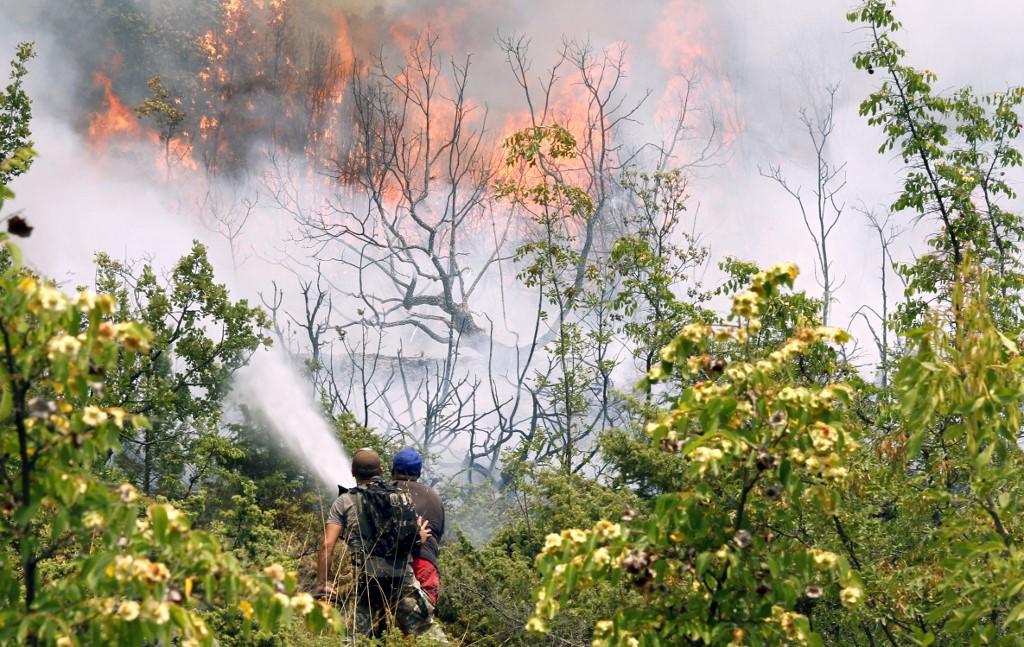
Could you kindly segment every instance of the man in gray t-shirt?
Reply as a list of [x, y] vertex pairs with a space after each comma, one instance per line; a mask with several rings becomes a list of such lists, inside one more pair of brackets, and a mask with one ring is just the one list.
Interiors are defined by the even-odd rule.
[[[414, 576], [409, 558], [398, 564], [382, 558], [368, 555], [366, 544], [370, 539], [362, 537], [359, 513], [359, 493], [350, 491], [339, 495], [331, 507], [326, 524], [323, 544], [319, 555], [317, 571], [317, 595], [332, 598], [335, 594], [333, 586], [328, 580], [332, 553], [339, 538], [346, 544], [355, 575], [355, 619], [354, 634], [379, 635], [386, 625], [387, 618], [393, 618], [404, 634], [418, 634], [430, 627], [433, 609]], [[371, 449], [361, 449], [352, 458], [352, 472], [358, 485], [365, 485], [383, 477], [380, 456]], [[429, 536], [429, 529], [421, 522], [421, 542]]]

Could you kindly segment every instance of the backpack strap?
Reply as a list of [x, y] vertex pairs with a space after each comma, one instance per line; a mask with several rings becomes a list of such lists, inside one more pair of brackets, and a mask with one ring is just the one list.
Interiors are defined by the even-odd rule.
[[366, 519], [362, 500], [363, 488], [360, 486], [356, 486], [346, 491], [352, 495], [353, 501], [356, 511], [358, 527], [352, 530], [355, 531], [349, 535], [349, 548], [355, 567], [360, 571], [364, 569], [369, 552], [365, 543], [369, 533], [368, 523]]

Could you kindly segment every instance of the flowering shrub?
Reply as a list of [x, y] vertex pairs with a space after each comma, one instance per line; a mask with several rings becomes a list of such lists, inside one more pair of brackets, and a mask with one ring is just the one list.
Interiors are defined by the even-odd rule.
[[[794, 361], [812, 346], [848, 341], [845, 331], [817, 326], [803, 327], [779, 348], [758, 359], [752, 356], [749, 340], [761, 328], [758, 315], [767, 301], [797, 277], [794, 265], [779, 265], [755, 274], [748, 289], [733, 298], [730, 325], [688, 324], [660, 353], [660, 363], [649, 370], [644, 386], [683, 375], [687, 387], [644, 427], [653, 442], [685, 463], [689, 488], [659, 497], [649, 518], [640, 521], [629, 511], [620, 523], [602, 519], [590, 529], [571, 529], [549, 536], [536, 561], [544, 577], [528, 629], [541, 633], [569, 596], [599, 580], [626, 581], [644, 596], [643, 606], [626, 608], [595, 626], [594, 645], [730, 644], [735, 645], [822, 644], [802, 610], [825, 598], [853, 608], [865, 599], [858, 576], [843, 556], [781, 535], [812, 508], [827, 516], [834, 511], [848, 474], [844, 462], [856, 445], [845, 411], [851, 394], [845, 385], [805, 386], [788, 383]], [[733, 357], [715, 357], [708, 350], [730, 347]]]
[[0, 277], [0, 501], [0, 643], [73, 645], [80, 644], [146, 644], [213, 645], [214, 637], [202, 618], [204, 608], [236, 606], [248, 620], [270, 630], [299, 615], [314, 629], [341, 628], [338, 612], [295, 590], [295, 576], [274, 565], [259, 573], [249, 573], [208, 534], [192, 530], [188, 518], [171, 504], [146, 502], [129, 483], [111, 487], [93, 474], [118, 448], [119, 435], [148, 422], [118, 407], [99, 407], [106, 376], [125, 355], [149, 351], [151, 333], [138, 323], [110, 321], [115, 301], [108, 295], [83, 291], [72, 297], [20, 267], [18, 248], [0, 234], [10, 261]]

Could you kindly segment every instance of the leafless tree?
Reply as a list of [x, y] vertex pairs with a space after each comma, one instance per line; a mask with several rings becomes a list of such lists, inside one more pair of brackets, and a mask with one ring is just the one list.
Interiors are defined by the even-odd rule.
[[889, 276], [893, 274], [894, 263], [891, 253], [891, 246], [900, 233], [890, 222], [891, 213], [887, 212], [885, 218], [879, 218], [873, 210], [862, 207], [854, 208], [867, 219], [868, 225], [877, 235], [880, 253], [879, 270], [880, 292], [880, 304], [877, 309], [869, 305], [862, 305], [854, 312], [852, 319], [860, 318], [867, 325], [878, 353], [878, 365], [879, 377], [883, 390], [889, 385], [890, 359], [891, 352], [889, 339], [890, 313]]
[[838, 223], [845, 208], [845, 203], [839, 197], [846, 184], [846, 162], [834, 163], [828, 157], [828, 143], [835, 126], [835, 96], [838, 90], [838, 84], [826, 87], [827, 100], [811, 115], [807, 109], [800, 110], [800, 119], [811, 142], [814, 153], [815, 173], [814, 184], [811, 192], [814, 198], [812, 206], [806, 203], [800, 185], [793, 187], [784, 176], [780, 165], [770, 165], [767, 171], [761, 169], [761, 175], [776, 182], [797, 202], [804, 224], [814, 244], [816, 257], [815, 275], [822, 289], [822, 323], [827, 325], [835, 292], [841, 285], [834, 275], [829, 254], [829, 237]]
[[[659, 145], [627, 147], [626, 127], [634, 122], [649, 93], [631, 100], [623, 90], [625, 50], [618, 48], [596, 53], [587, 43], [565, 41], [553, 65], [537, 80], [532, 79], [528, 40], [508, 37], [499, 40], [525, 101], [528, 126], [535, 127], [556, 123], [567, 127], [577, 140], [579, 156], [570, 164], [539, 161], [540, 170], [552, 182], [580, 187], [593, 199], [593, 214], [577, 226], [561, 227], [566, 221], [538, 214], [533, 238], [551, 246], [557, 240], [571, 247], [577, 261], [567, 272], [550, 266], [550, 286], [537, 285], [534, 325], [529, 336], [508, 349], [492, 343], [489, 348], [489, 391], [495, 423], [474, 435], [468, 461], [494, 470], [502, 448], [517, 448], [513, 455], [536, 464], [550, 464], [573, 472], [591, 466], [598, 433], [622, 421], [621, 401], [610, 375], [621, 360], [623, 340], [616, 329], [621, 324], [608, 307], [618, 286], [602, 277], [609, 275], [603, 263], [615, 240], [638, 229], [634, 196], [624, 190], [620, 180], [628, 168], [639, 163], [643, 151], [653, 147], [659, 164], [667, 166], [683, 139], [696, 137], [686, 120], [693, 107], [688, 103], [680, 104], [671, 136]], [[694, 164], [709, 163], [720, 150], [714, 126], [694, 157]], [[566, 86], [572, 86], [579, 98], [577, 105], [565, 106]], [[586, 338], [582, 350], [566, 351], [580, 335]], [[689, 103], [694, 85], [689, 79], [683, 100]], [[579, 388], [575, 398], [568, 393], [574, 380]], [[680, 233], [663, 231], [665, 240]], [[675, 219], [667, 229], [675, 229]]]
[[354, 181], [335, 196], [328, 212], [302, 222], [309, 241], [319, 246], [318, 255], [344, 264], [361, 277], [359, 284], [343, 292], [365, 304], [364, 314], [340, 325], [350, 327], [364, 320], [381, 328], [416, 328], [436, 343], [448, 344], [448, 330], [460, 335], [479, 336], [483, 331], [470, 307], [470, 300], [496, 262], [502, 258], [505, 235], [500, 236], [493, 247], [482, 254], [466, 248], [465, 230], [493, 215], [488, 188], [493, 170], [483, 145], [484, 113], [477, 122], [465, 93], [470, 61], [450, 62], [450, 73], [443, 77], [441, 62], [434, 50], [435, 38], [426, 36], [415, 42], [403, 73], [392, 72], [381, 58], [373, 80], [354, 79], [352, 92], [356, 140], [350, 158], [334, 160], [334, 179]]
[[[512, 220], [499, 218], [490, 192], [493, 164], [484, 137], [487, 113], [470, 103], [465, 92], [471, 60], [443, 62], [435, 50], [436, 38], [426, 35], [413, 42], [401, 69], [393, 69], [381, 52], [370, 76], [352, 75], [348, 100], [352, 130], [351, 140], [338, 145], [334, 156], [322, 161], [330, 176], [309, 180], [282, 155], [272, 161], [273, 176], [265, 181], [272, 200], [291, 214], [301, 229], [300, 241], [317, 263], [318, 290], [329, 290], [332, 296], [316, 313], [321, 323], [296, 322], [312, 335], [332, 330], [352, 367], [339, 371], [338, 361], [321, 361], [331, 399], [344, 411], [361, 399], [357, 417], [366, 424], [381, 425], [428, 450], [447, 447], [482, 415], [476, 411], [479, 382], [460, 367], [464, 345], [485, 342], [485, 334], [471, 305], [475, 293], [484, 288], [499, 262], [507, 258], [506, 244]], [[308, 199], [310, 183], [326, 195], [319, 204]], [[368, 414], [372, 404], [378, 408], [376, 420]]]
[[[671, 126], [667, 134], [658, 145], [648, 144], [657, 153], [655, 167], [658, 171], [666, 172], [675, 169], [689, 171], [717, 166], [721, 163], [726, 147], [718, 117], [709, 107], [698, 105], [697, 94], [699, 83], [696, 75], [680, 69], [681, 88], [676, 94], [673, 102], [674, 110], [671, 114]], [[701, 123], [696, 123], [695, 115], [704, 113], [708, 117]]]
[[[554, 64], [536, 80], [531, 77], [532, 61], [529, 51], [529, 40], [523, 36], [509, 36], [499, 40], [516, 83], [520, 86], [531, 127], [557, 123], [569, 129], [577, 139], [578, 153], [577, 164], [564, 166], [542, 163], [543, 171], [557, 183], [574, 185], [585, 190], [594, 202], [593, 212], [578, 234], [579, 257], [572, 283], [576, 294], [582, 291], [587, 265], [600, 236], [607, 228], [616, 231], [615, 223], [609, 222], [612, 198], [619, 193], [618, 177], [637, 160], [639, 149], [627, 149], [621, 132], [627, 125], [635, 123], [637, 114], [651, 94], [649, 90], [638, 98], [630, 98], [623, 88], [625, 52], [624, 45], [597, 53], [588, 42], [568, 40], [564, 42]], [[566, 105], [559, 96], [573, 96], [573, 103]], [[582, 89], [576, 92], [565, 88], [568, 83]]]
[[[680, 142], [697, 137], [685, 122], [693, 106], [681, 104], [670, 138], [654, 146], [628, 146], [627, 127], [635, 123], [648, 94], [631, 99], [624, 90], [624, 49], [596, 51], [587, 43], [565, 41], [554, 65], [539, 82], [531, 78], [525, 38], [500, 41], [526, 106], [528, 124], [564, 124], [577, 136], [578, 156], [568, 164], [542, 162], [541, 172], [548, 180], [580, 187], [594, 200], [592, 216], [559, 223], [558, 238], [572, 248], [569, 262], [557, 269], [557, 298], [551, 299], [550, 286], [525, 286], [515, 279], [524, 269], [515, 247], [552, 233], [527, 216], [522, 206], [496, 200], [494, 182], [512, 172], [498, 165], [496, 140], [486, 129], [486, 112], [466, 95], [471, 59], [442, 60], [432, 36], [415, 39], [399, 67], [381, 51], [367, 72], [352, 74], [338, 121], [347, 128], [316, 167], [326, 171], [310, 177], [309, 167], [287, 155], [271, 152], [263, 189], [271, 202], [287, 212], [299, 228], [295, 241], [311, 260], [299, 274], [297, 316], [284, 314], [281, 296], [265, 300], [281, 330], [310, 357], [320, 391], [336, 411], [350, 413], [364, 424], [462, 467], [469, 479], [496, 477], [511, 457], [529, 465], [549, 465], [569, 471], [593, 469], [597, 435], [623, 421], [624, 410], [612, 372], [631, 352], [618, 330], [622, 322], [610, 304], [619, 285], [601, 269], [616, 239], [637, 230], [634, 197], [620, 185], [623, 174], [653, 150], [656, 164], [679, 156]], [[697, 149], [700, 160], [708, 161], [718, 150], [713, 132]], [[570, 107], [561, 100], [575, 92], [579, 103]]]
[[221, 237], [228, 243], [233, 269], [237, 271], [242, 264], [250, 257], [242, 250], [242, 234], [259, 202], [259, 194], [255, 192], [251, 195], [239, 195], [238, 185], [224, 185], [214, 179], [199, 204], [200, 219], [206, 227]]

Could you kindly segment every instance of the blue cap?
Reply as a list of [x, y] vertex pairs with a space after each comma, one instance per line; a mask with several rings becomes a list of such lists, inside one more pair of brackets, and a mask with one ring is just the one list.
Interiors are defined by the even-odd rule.
[[392, 472], [415, 477], [419, 477], [422, 470], [422, 459], [419, 453], [413, 448], [405, 447], [395, 455], [392, 464]]

